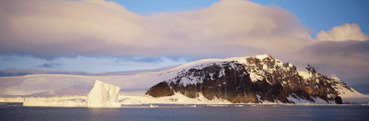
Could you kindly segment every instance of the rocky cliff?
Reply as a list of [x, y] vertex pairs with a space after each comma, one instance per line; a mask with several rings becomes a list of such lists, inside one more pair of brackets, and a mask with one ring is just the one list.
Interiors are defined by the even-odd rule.
[[340, 95], [345, 94], [342, 90], [354, 92], [354, 90], [335, 77], [330, 77], [320, 74], [311, 66], [306, 67], [307, 71], [298, 71], [295, 66], [289, 63], [285, 63], [268, 55], [257, 55], [259, 56], [242, 57], [223, 59], [203, 60], [184, 65], [167, 72], [160, 75], [168, 78], [150, 88], [146, 94], [155, 97], [171, 96], [175, 93], [180, 93], [191, 98], [197, 98], [200, 94], [210, 100], [217, 98], [218, 99], [224, 99], [234, 103], [259, 103], [266, 102], [289, 103], [296, 103], [300, 101], [306, 101], [310, 102], [323, 101], [327, 103], [336, 103], [341, 104], [342, 102]]

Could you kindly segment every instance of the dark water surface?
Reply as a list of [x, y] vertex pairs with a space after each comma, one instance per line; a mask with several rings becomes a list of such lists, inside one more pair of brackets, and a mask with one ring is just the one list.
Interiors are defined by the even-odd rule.
[[324, 121], [329, 120], [365, 121], [369, 121], [369, 106], [356, 106], [352, 105], [348, 106], [305, 106], [299, 105], [295, 106], [281, 105], [258, 105], [254, 106], [246, 105], [214, 107], [210, 106], [199, 106], [195, 107], [181, 106], [165, 106], [160, 105], [156, 108], [147, 108], [147, 106], [139, 107], [141, 106], [131, 107], [127, 106], [122, 108], [112, 109], [75, 108], [63, 108], [41, 107], [4, 106], [0, 106], [0, 120], [3, 121], [120, 121], [118, 120], [126, 121], [156, 120], [163, 121], [187, 121], [210, 120], [222, 121], [259, 120], [303, 120], [320, 120]]

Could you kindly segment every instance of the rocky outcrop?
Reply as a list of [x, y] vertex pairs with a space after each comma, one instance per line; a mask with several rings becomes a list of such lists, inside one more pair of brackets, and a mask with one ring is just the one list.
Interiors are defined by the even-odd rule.
[[174, 92], [170, 87], [168, 83], [164, 81], [165, 82], [161, 82], [149, 89], [146, 94], [150, 95], [154, 97], [170, 96], [175, 94], [174, 93]]
[[319, 98], [329, 103], [342, 103], [341, 97], [335, 88], [337, 85], [350, 89], [346, 84], [335, 78], [330, 78], [319, 73], [311, 66], [307, 67], [308, 72], [300, 72], [296, 70], [296, 67], [289, 63], [284, 63], [267, 55], [260, 56], [247, 57], [214, 62], [201, 63], [194, 66], [183, 69], [177, 73], [175, 77], [165, 80], [149, 89], [146, 94], [155, 97], [170, 96], [177, 92], [191, 98], [196, 98], [201, 94], [206, 98], [210, 100], [215, 98], [224, 99], [234, 103], [258, 103], [267, 101], [270, 102], [296, 103], [291, 98], [313, 102]]

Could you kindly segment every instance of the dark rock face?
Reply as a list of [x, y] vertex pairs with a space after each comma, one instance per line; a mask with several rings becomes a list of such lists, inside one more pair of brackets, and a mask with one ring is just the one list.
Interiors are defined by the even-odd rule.
[[255, 57], [245, 58], [246, 63], [240, 63], [236, 61], [225, 61], [221, 63], [208, 64], [208, 65], [201, 67], [196, 67], [181, 71], [173, 78], [162, 82], [152, 87], [146, 94], [155, 97], [169, 96], [174, 94], [174, 92], [178, 92], [190, 98], [196, 98], [201, 94], [206, 98], [210, 100], [217, 98], [220, 99], [224, 99], [234, 103], [259, 103], [262, 101], [292, 103], [296, 103], [287, 99], [290, 97], [306, 100], [314, 102], [314, 98], [320, 98], [328, 102], [332, 101], [336, 103], [342, 103], [342, 99], [338, 96], [338, 92], [334, 88], [335, 85], [340, 84], [345, 86], [349, 89], [344, 83], [327, 77], [316, 72], [315, 69], [309, 66], [308, 72], [312, 75], [310, 78], [306, 79], [300, 76], [294, 65], [278, 61], [269, 56], [261, 60]]
[[170, 88], [167, 82], [162, 82], [160, 83], [159, 83], [148, 90], [146, 94], [155, 97], [170, 96], [174, 94], [174, 91], [171, 89]]

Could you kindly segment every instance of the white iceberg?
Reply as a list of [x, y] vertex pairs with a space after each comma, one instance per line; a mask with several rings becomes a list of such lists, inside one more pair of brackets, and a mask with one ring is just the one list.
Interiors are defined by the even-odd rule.
[[96, 80], [94, 86], [89, 93], [86, 101], [87, 107], [121, 107], [121, 106], [118, 102], [118, 95], [120, 91], [120, 87], [110, 84]]

